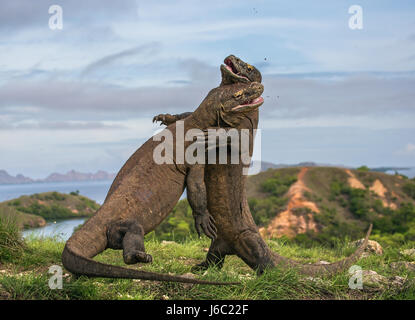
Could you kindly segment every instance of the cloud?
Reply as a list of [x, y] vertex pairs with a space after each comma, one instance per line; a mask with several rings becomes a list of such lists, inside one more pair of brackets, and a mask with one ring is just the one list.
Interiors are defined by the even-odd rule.
[[2, 122], [0, 118], [0, 130], [54, 130], [52, 131], [59, 130], [63, 131], [72, 130], [88, 130], [105, 129], [109, 130], [114, 129], [121, 129], [126, 127], [120, 124], [109, 124], [104, 122], [92, 121], [37, 121], [33, 120], [19, 121], [15, 123], [7, 122]]
[[404, 149], [403, 152], [405, 154], [415, 154], [415, 144], [411, 143], [408, 143]]
[[[133, 116], [149, 117], [155, 113], [172, 112], [176, 113], [194, 110], [211, 89], [219, 84], [219, 70], [194, 60], [184, 60], [180, 62], [191, 80], [175, 86], [142, 86], [129, 88], [107, 85], [94, 82], [64, 81], [27, 81], [11, 82], [0, 87], [0, 110], [6, 113], [18, 112], [19, 108], [35, 107], [38, 112], [62, 114], [73, 120], [83, 120], [92, 116], [94, 120], [118, 118], [123, 119]], [[320, 122], [335, 120], [333, 124], [356, 119], [348, 125], [365, 126], [365, 121], [376, 125], [376, 119], [382, 118], [385, 122], [389, 118], [407, 125], [409, 120], [415, 118], [415, 77], [406, 75], [390, 77], [371, 74], [358, 74], [332, 78], [318, 77], [308, 79], [273, 75], [264, 76], [264, 94], [265, 102], [261, 109], [262, 114], [270, 119], [296, 121], [302, 120]]]
[[102, 21], [103, 17], [107, 20], [119, 19], [121, 17], [128, 18], [137, 17], [137, 2], [134, 0], [126, 0], [118, 2], [107, 0], [73, 1], [51, 0], [21, 0], [17, 1], [0, 1], [0, 30], [14, 33], [23, 29], [36, 27], [43, 28], [47, 28], [50, 15], [48, 12], [50, 5], [60, 5], [63, 9], [63, 17], [64, 21], [77, 21], [82, 23], [84, 27], [95, 24], [98, 21]]
[[106, 66], [110, 64], [114, 63], [123, 58], [133, 56], [140, 54], [147, 55], [153, 55], [158, 52], [159, 52], [160, 48], [160, 43], [151, 43], [128, 49], [120, 51], [116, 53], [105, 56], [87, 65], [84, 69], [81, 74], [82, 77], [96, 70]]
[[49, 81], [35, 82], [14, 82], [0, 88], [0, 109], [13, 106], [17, 109], [22, 106], [34, 106], [45, 110], [43, 112], [71, 113], [82, 119], [84, 115], [94, 112], [96, 117], [110, 118], [115, 115], [125, 118], [129, 116], [138, 114], [150, 116], [154, 112], [184, 111], [194, 110], [200, 103], [210, 89], [201, 86], [167, 87], [155, 87], [123, 88], [93, 83], [58, 81]]
[[263, 81], [265, 89], [264, 94], [265, 100], [264, 109], [281, 119], [316, 118], [323, 116], [374, 116], [397, 115], [403, 118], [410, 117], [415, 117], [415, 76], [400, 76], [389, 77], [385, 74], [381, 75], [369, 74], [354, 74], [333, 79], [321, 78], [311, 79], [295, 78], [280, 76], [265, 76]]

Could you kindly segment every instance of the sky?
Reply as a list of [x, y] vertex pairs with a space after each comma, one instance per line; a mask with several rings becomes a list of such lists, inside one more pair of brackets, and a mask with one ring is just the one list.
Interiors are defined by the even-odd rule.
[[[415, 166], [415, 2], [399, 0], [231, 1], [225, 0], [215, 1], [181, 0], [177, 1], [95, 0], [86, 1], [64, 0], [9, 0], [0, 2], [0, 168], [14, 175], [19, 173], [40, 179], [53, 172], [65, 172], [73, 169], [85, 172], [101, 170], [117, 172], [132, 153], [151, 137], [158, 127], [150, 120], [158, 113], [178, 113], [194, 110], [211, 89], [220, 84], [220, 66], [226, 56], [233, 54], [256, 66], [263, 76], [265, 102], [260, 110], [261, 148], [256, 150], [257, 159], [275, 163], [296, 163], [304, 161], [352, 166]], [[59, 5], [62, 9], [62, 29], [51, 29], [48, 22], [55, 12], [48, 13], [51, 5]], [[362, 29], [350, 29], [349, 21], [355, 13], [348, 13], [351, 5], [359, 5], [362, 9]]]

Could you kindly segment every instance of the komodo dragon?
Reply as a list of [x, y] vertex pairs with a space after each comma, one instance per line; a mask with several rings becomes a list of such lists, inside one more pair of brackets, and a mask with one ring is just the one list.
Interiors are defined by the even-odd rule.
[[[153, 158], [153, 151], [161, 143], [150, 138], [127, 161], [118, 174], [104, 203], [101, 207], [67, 242], [62, 254], [62, 261], [65, 268], [76, 275], [83, 275], [95, 277], [130, 278], [161, 281], [170, 281], [205, 284], [229, 284], [231, 283], [212, 282], [170, 275], [148, 272], [100, 263], [91, 259], [107, 248], [118, 249], [123, 249], [124, 263], [151, 262], [153, 258], [144, 251], [144, 235], [151, 231], [165, 219], [179, 199], [185, 187], [188, 165], [177, 163], [175, 153], [172, 164], [156, 164]], [[243, 113], [262, 104], [257, 101], [263, 91], [263, 85], [254, 82], [246, 84], [238, 83], [212, 89], [193, 114], [184, 120], [184, 132], [193, 128], [204, 129], [214, 126], [221, 122], [237, 124]], [[172, 125], [165, 129], [170, 131], [174, 139], [176, 138], [176, 126]], [[184, 142], [185, 149], [193, 142]]]
[[[208, 202], [208, 210], [215, 220], [217, 229], [217, 236], [212, 242], [205, 261], [195, 266], [193, 270], [206, 269], [210, 266], [222, 267], [226, 255], [236, 254], [252, 268], [260, 274], [267, 268], [282, 264], [298, 268], [300, 272], [312, 275], [326, 273], [332, 274], [340, 271], [353, 264], [359, 257], [366, 246], [372, 226], [370, 226], [364, 242], [352, 255], [347, 258], [332, 264], [322, 265], [303, 265], [295, 261], [283, 257], [271, 251], [260, 235], [252, 217], [247, 200], [245, 184], [247, 177], [241, 173], [245, 165], [240, 160], [238, 164], [209, 164], [204, 168]], [[230, 82], [248, 82], [245, 80], [261, 82], [261, 74], [256, 68], [233, 56], [229, 56], [224, 61], [225, 65], [221, 66], [222, 78]], [[258, 121], [258, 108], [244, 114], [245, 118], [236, 128], [241, 129], [251, 129], [249, 153], [251, 157], [253, 148], [253, 129], [257, 129]], [[191, 114], [190, 112], [177, 115], [159, 115], [155, 117], [158, 121], [170, 124]]]

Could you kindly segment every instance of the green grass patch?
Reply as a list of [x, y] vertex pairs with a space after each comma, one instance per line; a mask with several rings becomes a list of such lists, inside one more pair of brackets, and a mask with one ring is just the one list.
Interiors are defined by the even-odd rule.
[[[61, 265], [60, 259], [64, 244], [57, 239], [40, 239], [32, 238], [25, 241], [27, 247], [21, 257], [5, 263], [0, 267], [0, 297], [11, 299], [64, 299], [125, 299], [129, 300], [158, 299], [219, 299], [260, 300], [321, 299], [414, 299], [414, 283], [406, 286], [398, 291], [389, 288], [376, 292], [366, 292], [348, 289], [349, 276], [347, 271], [330, 277], [309, 278], [300, 274], [297, 270], [278, 267], [266, 271], [262, 276], [258, 276], [242, 260], [235, 256], [227, 256], [223, 269], [210, 268], [206, 271], [195, 274], [196, 278], [213, 281], [238, 281], [241, 285], [223, 286], [200, 285], [134, 280], [91, 278], [83, 277], [75, 278], [63, 269], [63, 289], [50, 290], [48, 283], [51, 276], [48, 272], [50, 265]], [[180, 243], [163, 243], [153, 238], [145, 242], [147, 252], [153, 255], [153, 264], [141, 264], [129, 267], [160, 273], [182, 274], [189, 273], [192, 266], [203, 261], [210, 241], [205, 238], [200, 239], [188, 238]], [[355, 249], [343, 243], [335, 247], [323, 246], [316, 244], [308, 248], [283, 239], [268, 241], [270, 248], [281, 255], [306, 263], [314, 263], [322, 260], [333, 262], [351, 254]], [[361, 259], [357, 264], [365, 270], [373, 270], [387, 277], [400, 276], [412, 279], [415, 273], [404, 270], [395, 270], [389, 267], [391, 262], [403, 260], [399, 252], [409, 246], [386, 248], [383, 256], [371, 256]], [[95, 258], [97, 261], [124, 266], [121, 250], [107, 250]]]

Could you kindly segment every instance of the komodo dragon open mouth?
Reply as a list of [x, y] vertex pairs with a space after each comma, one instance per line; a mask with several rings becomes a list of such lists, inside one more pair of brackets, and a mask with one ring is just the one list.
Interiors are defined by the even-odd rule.
[[225, 66], [225, 68], [231, 72], [236, 76], [240, 78], [244, 78], [249, 81], [251, 80], [246, 76], [242, 74], [240, 70], [238, 70], [238, 66], [232, 62], [232, 59], [228, 58], [224, 60]]
[[247, 103], [236, 106], [231, 109], [232, 111], [236, 111], [251, 110], [257, 108], [262, 105], [264, 101], [263, 97], [258, 97], [251, 101], [248, 101]]

